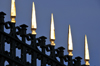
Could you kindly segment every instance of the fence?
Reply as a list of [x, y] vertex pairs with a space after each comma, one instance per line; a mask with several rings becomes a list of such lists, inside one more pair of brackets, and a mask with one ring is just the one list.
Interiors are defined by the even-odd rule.
[[[37, 59], [41, 61], [41, 66], [47, 66], [47, 64], [51, 66], [90, 66], [88, 65], [81, 65], [81, 59], [82, 59], [81, 57], [77, 57], [74, 59], [72, 59], [72, 56], [68, 55], [64, 55], [64, 49], [65, 49], [64, 47], [60, 47], [56, 49], [55, 50], [55, 46], [51, 45], [46, 45], [45, 43], [47, 38], [44, 36], [42, 36], [38, 38], [35, 37], [37, 36], [29, 33], [30, 34], [26, 34], [27, 28], [28, 26], [24, 24], [19, 26], [15, 26], [15, 23], [9, 22], [5, 22], [4, 19], [4, 15], [7, 15], [3, 12], [0, 12], [0, 66], [4, 66], [5, 61], [7, 61], [9, 64], [5, 66], [37, 66]], [[21, 58], [17, 57], [16, 56], [16, 49], [17, 47], [20, 51], [21, 49]], [[10, 46], [10, 52], [6, 51], [5, 50], [5, 43], [9, 44]], [[27, 58], [26, 54], [32, 55], [31, 56], [31, 63], [27, 62], [26, 58]], [[6, 30], [7, 29], [10, 29], [10, 33], [8, 33], [4, 32], [4, 26]], [[31, 41], [31, 44], [30, 45], [26, 43], [26, 40]], [[47, 55], [46, 52], [50, 52], [50, 55]], [[64, 62], [67, 62], [68, 64], [69, 65], [65, 65]], [[19, 35], [21, 38], [21, 39], [17, 36]], [[57, 60], [58, 57], [61, 60]], [[39, 46], [40, 48], [40, 49], [38, 48]]]

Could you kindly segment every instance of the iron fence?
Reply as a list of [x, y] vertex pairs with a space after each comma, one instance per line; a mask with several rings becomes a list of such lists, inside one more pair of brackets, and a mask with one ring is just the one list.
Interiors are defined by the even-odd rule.
[[[64, 47], [60, 47], [56, 49], [54, 48], [56, 47], [49, 44], [50, 45], [46, 45], [46, 43], [45, 43], [47, 38], [44, 36], [42, 36], [38, 38], [35, 37], [37, 36], [30, 33], [28, 34], [26, 33], [27, 29], [28, 26], [24, 24], [23, 24], [19, 26], [15, 26], [15, 23], [7, 22], [4, 21], [4, 15], [7, 15], [3, 12], [0, 12], [0, 66], [4, 66], [5, 61], [7, 61], [9, 64], [5, 66], [37, 66], [37, 59], [41, 61], [41, 66], [47, 66], [47, 64], [51, 66], [85, 66], [87, 65], [81, 65], [81, 59], [82, 59], [81, 57], [77, 57], [74, 59], [72, 59], [72, 56], [66, 55], [64, 55], [64, 49], [65, 49]], [[20, 59], [17, 55], [16, 57], [16, 49], [17, 47], [20, 51], [21, 49], [21, 57]], [[5, 50], [5, 43], [9, 44], [10, 46], [10, 52], [6, 51]], [[26, 54], [32, 55], [31, 56], [31, 63], [27, 62], [26, 58], [27, 58]], [[10, 29], [10, 32], [8, 33], [4, 31], [4, 26], [6, 30], [7, 29]], [[29, 41], [31, 41], [31, 44], [27, 44], [26, 41], [26, 40]], [[47, 55], [46, 52], [50, 52], [50, 55]], [[67, 65], [63, 62], [67, 62], [69, 64]], [[41, 49], [41, 50], [38, 48], [39, 46]], [[22, 38], [17, 37], [19, 36]], [[57, 59], [58, 57], [59, 59], [59, 60]]]

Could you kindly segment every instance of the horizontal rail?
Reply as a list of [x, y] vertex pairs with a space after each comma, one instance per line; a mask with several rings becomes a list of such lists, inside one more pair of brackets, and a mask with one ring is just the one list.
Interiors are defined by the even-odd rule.
[[8, 59], [12, 61], [13, 62], [14, 62], [23, 66], [25, 66], [25, 65], [19, 62], [12, 58], [9, 57], [11, 56], [8, 56], [2, 53], [0, 53], [0, 56], [4, 56], [3, 57]]
[[[42, 52], [39, 51], [35, 49], [26, 43], [23, 42], [16, 38], [15, 38], [4, 32], [3, 33], [0, 29], [0, 34], [4, 35], [4, 36], [8, 37], [13, 40], [21, 44], [29, 49], [34, 51], [39, 54], [48, 59], [52, 62], [57, 64], [58, 65], [63, 66], [67, 66], [63, 64], [58, 61], [53, 59], [47, 55], [42, 53]], [[14, 59], [9, 58], [5, 55], [4, 56], [5, 57], [11, 60], [12, 62], [13, 60]], [[15, 62], [20, 64], [24, 66], [23, 64], [19, 63], [19, 62], [14, 60], [14, 63]], [[3, 56], [3, 55], [4, 54], [0, 53], [1, 56]]]

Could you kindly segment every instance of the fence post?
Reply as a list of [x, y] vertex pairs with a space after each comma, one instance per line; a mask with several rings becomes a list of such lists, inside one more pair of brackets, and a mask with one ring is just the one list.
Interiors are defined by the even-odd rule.
[[76, 59], [74, 63], [75, 63], [75, 66], [81, 66], [81, 59], [83, 58], [79, 57], [74, 58]]
[[[38, 38], [42, 39], [41, 40], [41, 46], [40, 46], [42, 49], [42, 53], [45, 54], [45, 41], [46, 43], [45, 39], [48, 39], [46, 37], [42, 36]], [[46, 66], [46, 58], [42, 57], [41, 60], [41, 66]]]
[[[50, 57], [54, 59], [56, 59], [55, 52], [55, 48], [54, 50], [55, 46], [51, 45], [50, 53]], [[55, 62], [54, 64], [53, 62], [51, 66], [56, 66]]]
[[[36, 63], [37, 59], [36, 61], [37, 57], [37, 56], [36, 52], [32, 51], [31, 60], [31, 64], [32, 62], [31, 66], [37, 66], [37, 61]], [[32, 35], [31, 42], [31, 46], [35, 49], [36, 49], [36, 45], [37, 47], [36, 42], [36, 35]]]
[[[29, 27], [27, 25], [23, 24], [24, 25], [20, 25], [21, 29], [21, 35], [20, 35], [22, 38], [22, 42], [24, 42], [25, 44], [26, 40], [26, 29], [27, 31], [26, 27]], [[26, 47], [21, 45], [22, 49], [21, 47], [21, 59], [24, 65], [26, 65]]]
[[[16, 42], [15, 41], [11, 41], [10, 44], [10, 57], [13, 59], [15, 59], [16, 55]], [[10, 25], [10, 35], [14, 38], [16, 38], [16, 32], [15, 23], [9, 23]], [[11, 65], [14, 66], [16, 65], [13, 61]]]
[[[4, 32], [4, 24], [3, 26], [4, 22], [4, 15], [7, 15], [3, 12], [0, 12], [0, 31]], [[5, 44], [4, 40], [4, 36], [0, 34], [0, 53], [4, 53], [4, 49], [5, 50], [4, 48], [5, 46], [4, 42]], [[4, 57], [0, 57], [0, 66], [4, 66], [4, 61], [5, 63]]]
[[60, 61], [63, 65], [64, 63], [64, 49], [66, 48], [62, 47], [57, 48], [59, 49], [59, 55]]
[[73, 66], [73, 63], [72, 56], [69, 56], [68, 54], [68, 66]]

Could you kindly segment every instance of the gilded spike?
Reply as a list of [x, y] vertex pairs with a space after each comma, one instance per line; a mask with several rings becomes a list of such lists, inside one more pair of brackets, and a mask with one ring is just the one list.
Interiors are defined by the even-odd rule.
[[85, 34], [85, 55], [84, 59], [85, 61], [85, 65], [89, 65], [88, 66], [90, 65], [89, 60], [90, 60], [89, 53], [88, 45], [87, 36]]
[[72, 39], [71, 28], [69, 24], [68, 36], [68, 50], [69, 56], [73, 56], [72, 52], [73, 50], [73, 44]]
[[55, 42], [54, 44], [55, 38], [55, 32], [54, 23], [53, 12], [51, 15], [51, 22], [50, 35], [50, 39], [51, 45], [55, 46]]
[[12, 23], [16, 23], [15, 19], [16, 17], [16, 11], [15, 0], [12, 0], [11, 3], [11, 21]]
[[31, 26], [32, 34], [36, 35], [37, 24], [36, 23], [36, 18], [35, 5], [33, 1], [33, 4], [32, 13], [32, 17]]

